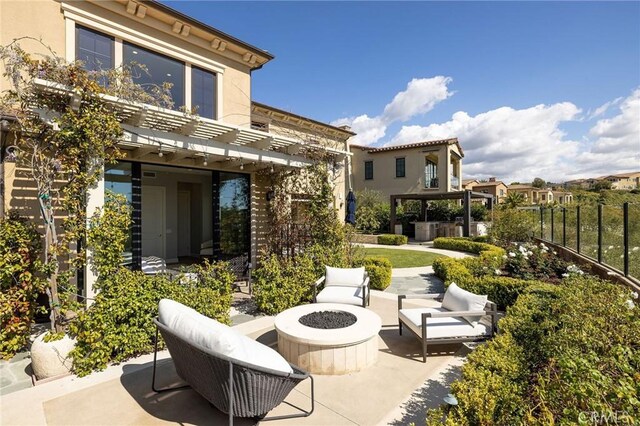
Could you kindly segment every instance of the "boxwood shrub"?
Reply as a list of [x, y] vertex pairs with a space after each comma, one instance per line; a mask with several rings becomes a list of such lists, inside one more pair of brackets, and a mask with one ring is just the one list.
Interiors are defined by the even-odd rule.
[[377, 290], [385, 290], [391, 283], [392, 264], [388, 258], [377, 256], [365, 257], [362, 263], [370, 279], [370, 288]]
[[404, 235], [388, 234], [378, 235], [378, 244], [385, 245], [403, 245], [408, 243], [408, 237]]
[[[443, 422], [448, 425], [538, 424], [595, 424], [600, 422], [592, 417], [611, 419], [601, 424], [635, 424], [640, 417], [640, 310], [630, 291], [621, 286], [587, 276], [571, 276], [560, 285], [531, 285], [518, 299], [499, 323], [501, 333], [469, 355], [462, 371], [462, 378], [452, 384], [451, 389], [459, 404], [451, 409]], [[440, 410], [429, 410], [427, 425], [442, 424], [444, 412]]]

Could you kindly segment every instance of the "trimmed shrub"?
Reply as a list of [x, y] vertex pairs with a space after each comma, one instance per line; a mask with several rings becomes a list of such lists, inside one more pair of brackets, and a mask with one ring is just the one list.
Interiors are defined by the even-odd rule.
[[475, 241], [469, 238], [459, 237], [441, 237], [434, 239], [433, 244], [434, 248], [453, 250], [466, 252], [470, 253], [479, 254], [483, 251], [495, 249], [499, 247], [483, 242]]
[[311, 300], [314, 282], [323, 274], [316, 270], [320, 267], [324, 268], [323, 263], [315, 264], [310, 256], [306, 252], [293, 258], [280, 258], [274, 254], [262, 259], [260, 267], [254, 271], [253, 276], [254, 293], [253, 298], [259, 310], [269, 315], [275, 315], [285, 310]]
[[370, 288], [377, 290], [385, 290], [391, 283], [392, 265], [388, 258], [377, 256], [365, 257], [361, 264], [363, 265], [370, 278]]
[[404, 235], [387, 234], [383, 234], [378, 236], [378, 244], [385, 245], [403, 245], [408, 243], [408, 237]]
[[226, 263], [207, 264], [198, 267], [197, 273], [200, 279], [190, 280], [183, 276], [179, 276], [172, 280], [166, 275], [146, 275], [141, 272], [121, 268], [116, 272], [101, 279], [100, 291], [96, 296], [93, 304], [85, 310], [79, 312], [77, 317], [70, 323], [69, 332], [77, 341], [76, 346], [71, 353], [75, 373], [82, 377], [96, 370], [103, 370], [111, 362], [122, 362], [132, 357], [152, 351], [155, 334], [155, 326], [152, 321], [158, 314], [158, 304], [161, 298], [173, 299], [188, 306], [205, 315], [224, 323], [229, 323], [229, 312], [231, 304], [233, 276]]
[[476, 294], [486, 294], [490, 300], [497, 304], [499, 310], [504, 310], [513, 305], [521, 294], [525, 293], [531, 285], [539, 285], [544, 283], [540, 281], [533, 281], [517, 279], [508, 277], [487, 276], [481, 277], [473, 277], [467, 280], [455, 281], [461, 288]]
[[489, 235], [493, 241], [502, 246], [506, 246], [513, 242], [525, 242], [530, 241], [535, 227], [535, 221], [534, 217], [529, 211], [512, 208], [503, 208], [494, 210], [492, 225], [489, 230]]
[[39, 293], [43, 292], [47, 284], [43, 276], [44, 266], [39, 259], [41, 254], [41, 237], [32, 223], [12, 212], [7, 218], [0, 221], [0, 357], [7, 359], [11, 358], [26, 345], [36, 310], [36, 300]]
[[[640, 310], [630, 291], [618, 285], [585, 276], [570, 276], [560, 285], [532, 285], [515, 303], [500, 322], [501, 334], [469, 355], [463, 369], [462, 378], [452, 384], [451, 389], [459, 404], [450, 410], [444, 423], [448, 425], [541, 424], [579, 424], [594, 423], [590, 413], [596, 413], [600, 416], [616, 416], [615, 423], [632, 425], [640, 416], [640, 374]], [[428, 416], [427, 425], [442, 424], [443, 410], [431, 410]]]

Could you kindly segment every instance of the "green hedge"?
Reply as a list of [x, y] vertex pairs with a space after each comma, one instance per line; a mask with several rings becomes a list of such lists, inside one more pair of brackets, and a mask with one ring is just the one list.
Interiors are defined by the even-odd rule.
[[383, 234], [378, 236], [378, 244], [385, 245], [403, 245], [408, 243], [408, 237], [404, 235], [387, 234]]
[[232, 285], [234, 278], [226, 263], [222, 262], [197, 267], [196, 272], [198, 279], [192, 280], [181, 277], [171, 278], [166, 275], [146, 275], [141, 272], [121, 268], [111, 275], [101, 278], [101, 288], [93, 303], [88, 309], [79, 312], [77, 317], [69, 326], [70, 334], [76, 338], [76, 346], [71, 353], [74, 371], [81, 377], [95, 370], [103, 370], [111, 362], [122, 362], [132, 357], [152, 351], [155, 334], [155, 326], [152, 319], [158, 315], [158, 304], [161, 298], [172, 299], [191, 307], [202, 314], [228, 324], [232, 297]]
[[[451, 389], [459, 404], [451, 408], [444, 423], [448, 425], [540, 424], [594, 424], [592, 413], [602, 416], [617, 416], [602, 424], [634, 424], [640, 417], [640, 308], [627, 288], [592, 277], [574, 276], [566, 279], [561, 285], [531, 285], [509, 309], [499, 324], [501, 333], [488, 343], [479, 347], [467, 357], [460, 379], [452, 384]], [[427, 425], [442, 425], [443, 410], [431, 410], [428, 414]]]
[[433, 247], [435, 248], [462, 251], [477, 254], [479, 254], [483, 251], [494, 249], [499, 247], [480, 241], [474, 241], [473, 239], [461, 237], [438, 237], [433, 242]]
[[495, 302], [500, 310], [504, 310], [515, 303], [519, 295], [532, 285], [537, 285], [543, 283], [539, 281], [531, 281], [495, 275], [500, 270], [504, 263], [505, 250], [493, 245], [480, 242], [475, 242], [465, 238], [437, 238], [434, 242], [434, 246], [447, 249], [460, 250], [478, 254], [478, 256], [460, 259], [446, 258], [439, 258], [434, 261], [433, 268], [436, 275], [444, 281], [446, 286], [454, 282], [464, 289], [477, 294], [486, 294], [491, 301]]
[[43, 276], [44, 266], [39, 259], [41, 255], [41, 236], [37, 231], [34, 224], [13, 213], [0, 222], [0, 358], [10, 359], [20, 350], [26, 346], [36, 310], [36, 301], [38, 294], [44, 291], [47, 283]]
[[370, 288], [378, 290], [385, 290], [391, 283], [392, 264], [386, 257], [372, 256], [364, 259], [362, 263], [370, 278]]

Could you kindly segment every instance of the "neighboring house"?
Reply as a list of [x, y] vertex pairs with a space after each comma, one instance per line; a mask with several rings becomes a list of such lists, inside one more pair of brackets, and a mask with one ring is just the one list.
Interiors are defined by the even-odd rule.
[[479, 182], [478, 180], [472, 179], [463, 179], [462, 181], [462, 185], [461, 185], [463, 190], [472, 190], [473, 186], [478, 184]]
[[624, 173], [606, 176], [603, 179], [608, 181], [612, 183], [612, 189], [621, 190], [629, 190], [636, 189], [640, 188], [640, 172], [632, 172], [628, 173]]
[[573, 199], [571, 192], [561, 191], [556, 191], [549, 188], [537, 188], [530, 185], [518, 184], [513, 184], [508, 186], [508, 193], [511, 192], [520, 193], [524, 195], [526, 204], [549, 204], [555, 202], [561, 204], [571, 203]]
[[562, 204], [569, 204], [573, 202], [573, 196], [571, 192], [553, 190], [552, 193], [553, 194], [553, 198], [557, 203]]
[[495, 203], [499, 203], [503, 202], [507, 195], [508, 188], [507, 185], [493, 177], [492, 177], [487, 181], [481, 181], [474, 184], [469, 185], [470, 187], [464, 189], [470, 189], [476, 192], [480, 192], [493, 195]]
[[513, 184], [508, 186], [508, 192], [522, 193], [525, 199], [525, 203], [530, 204], [544, 204], [553, 202], [553, 192], [549, 189], [543, 189], [534, 187], [530, 185], [520, 184]]
[[370, 147], [355, 145], [350, 146], [353, 155], [351, 159], [351, 168], [353, 187], [356, 191], [367, 189], [377, 190], [387, 197], [394, 194], [441, 193], [462, 190], [462, 159], [464, 155], [457, 138], [383, 147]]
[[576, 180], [572, 180], [564, 182], [563, 187], [568, 189], [573, 188], [585, 189], [589, 189], [591, 185], [589, 181], [586, 179], [574, 179]]
[[[146, 65], [149, 75], [138, 75], [137, 83], [173, 83], [171, 94], [177, 106], [198, 107], [199, 119], [177, 111], [122, 102], [117, 99], [111, 102], [122, 118], [124, 160], [106, 167], [101, 182], [90, 193], [88, 213], [103, 205], [105, 189], [124, 194], [133, 204], [133, 224], [126, 256], [134, 269], [140, 269], [143, 257], [156, 256], [172, 262], [204, 256], [227, 258], [247, 255], [254, 260], [265, 237], [270, 183], [259, 171], [276, 168], [304, 168], [311, 165], [319, 152], [333, 164], [334, 206], [344, 218], [346, 158], [349, 154], [347, 141], [355, 133], [251, 101], [251, 75], [274, 58], [271, 54], [172, 9], [157, 1], [48, 1], [34, 2], [0, 2], [0, 43], [7, 44], [14, 39], [27, 36], [41, 40], [69, 62], [81, 58], [89, 69], [118, 67], [133, 61]], [[15, 163], [6, 163], [1, 166], [4, 210], [17, 209], [33, 218], [39, 218], [37, 201], [27, 172], [16, 168]], [[23, 40], [23, 46], [29, 53], [45, 53], [43, 47], [30, 40]], [[87, 267], [85, 286], [88, 295], [95, 278]], [[51, 83], [44, 81], [39, 84], [42, 91], [50, 90]], [[8, 82], [0, 77], [0, 90], [8, 89]]]

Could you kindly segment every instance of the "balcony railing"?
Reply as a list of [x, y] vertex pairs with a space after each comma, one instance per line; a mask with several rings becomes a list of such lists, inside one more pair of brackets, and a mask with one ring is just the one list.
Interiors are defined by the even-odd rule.
[[438, 178], [431, 178], [427, 176], [426, 178], [425, 176], [425, 188], [434, 189], [440, 188], [439, 187], [439, 182]]

